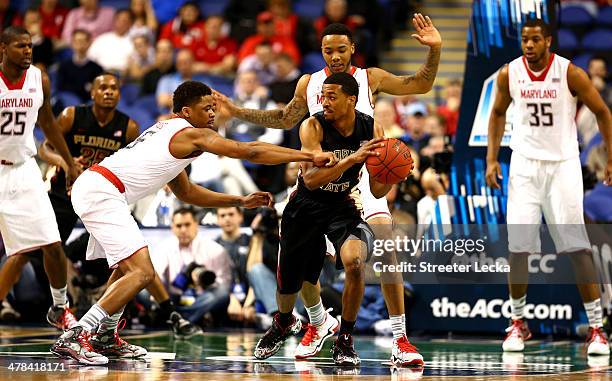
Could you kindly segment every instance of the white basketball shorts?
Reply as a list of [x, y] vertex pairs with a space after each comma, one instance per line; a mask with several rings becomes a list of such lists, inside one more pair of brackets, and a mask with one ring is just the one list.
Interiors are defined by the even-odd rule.
[[7, 256], [28, 252], [53, 243], [61, 242], [56, 218], [43, 181], [41, 172], [34, 158], [29, 158], [24, 163], [9, 165], [0, 165], [0, 233], [3, 239]]
[[572, 252], [590, 248], [583, 215], [583, 186], [581, 165], [578, 157], [562, 161], [546, 161], [530, 159], [514, 151], [510, 162], [507, 214], [507, 220], [509, 237], [509, 251], [514, 252], [539, 253], [541, 249], [540, 234], [541, 219], [543, 215], [552, 238], [554, 242], [557, 253]]
[[73, 186], [71, 198], [75, 213], [79, 216], [90, 235], [86, 256], [87, 260], [106, 258], [110, 268], [115, 268], [119, 262], [131, 256], [141, 249], [147, 246], [143, 236], [130, 212], [125, 196], [108, 177], [113, 175], [103, 175], [90, 169], [81, 174]]

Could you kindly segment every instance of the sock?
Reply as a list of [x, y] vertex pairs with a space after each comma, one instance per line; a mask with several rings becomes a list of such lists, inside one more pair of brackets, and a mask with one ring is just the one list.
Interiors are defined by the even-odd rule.
[[110, 316], [109, 316], [101, 321], [99, 326], [97, 332], [105, 332], [110, 330], [114, 331], [117, 328], [125, 307], [124, 307], [114, 314]]
[[62, 287], [64, 288], [57, 289], [50, 286], [50, 288], [53, 300], [53, 305], [56, 306], [63, 306], [67, 305], [68, 302], [67, 297], [67, 286]]
[[340, 327], [339, 336], [345, 334], [352, 335], [353, 329], [354, 329], [355, 321], [348, 321], [343, 318], [342, 317]]
[[324, 323], [326, 316], [326, 312], [323, 306], [320, 298], [319, 301], [316, 305], [309, 307], [305, 306], [309, 317], [310, 323], [315, 326], [320, 326]]
[[400, 314], [402, 315], [390, 315], [391, 324], [393, 335], [393, 339], [396, 340], [400, 338], [406, 334], [405, 329], [405, 314]]
[[280, 327], [284, 329], [288, 327], [290, 325], [293, 316], [292, 311], [285, 313], [283, 313], [279, 311], [277, 315], [276, 315], [278, 323], [279, 323]]
[[591, 302], [585, 303], [584, 304], [589, 324], [589, 327], [597, 328], [602, 327], [602, 310], [600, 298], [599, 298]]
[[83, 327], [87, 332], [91, 332], [99, 325], [101, 321], [109, 316], [107, 312], [101, 307], [96, 303], [89, 310], [78, 322], [78, 326]]
[[511, 315], [512, 320], [519, 320], [523, 319], [524, 309], [524, 308], [526, 304], [526, 294], [522, 297], [517, 299], [512, 299], [514, 298], [510, 297], [511, 305]]
[[171, 313], [175, 311], [175, 307], [170, 299], [167, 300], [159, 304], [160, 310], [161, 319], [164, 321], [169, 320], [170, 316]]

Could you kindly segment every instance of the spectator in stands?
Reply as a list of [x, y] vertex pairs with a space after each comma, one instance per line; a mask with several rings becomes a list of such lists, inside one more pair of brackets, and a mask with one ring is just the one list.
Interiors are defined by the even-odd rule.
[[102, 34], [95, 38], [88, 52], [88, 57], [99, 64], [106, 71], [117, 73], [121, 76], [127, 72], [129, 56], [134, 52], [134, 46], [129, 34], [129, 32], [133, 24], [133, 13], [128, 9], [121, 9], [115, 12], [113, 30]]
[[393, 105], [397, 116], [396, 121], [405, 131], [406, 128], [406, 123], [408, 115], [407, 111], [410, 104], [418, 101], [414, 95], [406, 95], [399, 97], [393, 97]]
[[1, 32], [8, 27], [14, 25], [21, 25], [22, 21], [21, 17], [19, 13], [15, 8], [11, 6], [11, 0], [0, 0], [0, 32]]
[[192, 162], [191, 167], [190, 178], [193, 182], [205, 187], [214, 191], [236, 195], [246, 195], [255, 192], [259, 190], [249, 174], [245, 169], [241, 160], [226, 157], [222, 157], [209, 153], [205, 152]]
[[25, 12], [23, 20], [23, 25], [30, 34], [32, 39], [33, 50], [32, 53], [33, 64], [44, 71], [54, 62], [53, 42], [42, 33], [42, 22], [38, 9], [32, 8]]
[[428, 135], [432, 137], [437, 136], [444, 136], [446, 128], [444, 119], [441, 116], [434, 114], [425, 117], [425, 131]]
[[608, 74], [607, 65], [607, 61], [605, 57], [601, 56], [595, 56], [589, 60], [588, 68], [588, 72], [591, 79], [595, 87], [600, 93], [605, 102], [607, 103], [608, 107], [612, 107], [612, 86], [610, 86], [610, 78]]
[[204, 40], [204, 23], [201, 19], [200, 10], [196, 1], [186, 1], [179, 9], [178, 16], [173, 19], [162, 26], [159, 39], [169, 39], [172, 43], [175, 49], [182, 49], [184, 48], [191, 49], [195, 55], [195, 48]]
[[266, 85], [270, 84], [276, 76], [275, 57], [270, 43], [265, 41], [255, 47], [255, 53], [248, 56], [243, 60], [238, 67], [238, 73], [249, 71], [255, 71], [261, 84]]
[[70, 45], [73, 32], [76, 29], [82, 29], [87, 30], [91, 35], [93, 41], [100, 35], [113, 30], [113, 23], [114, 9], [109, 7], [99, 6], [97, 0], [80, 0], [81, 7], [72, 9], [68, 14], [62, 32], [62, 39]]
[[268, 0], [268, 10], [273, 14], [275, 27], [277, 35], [289, 38], [296, 42], [301, 52], [304, 53], [318, 48], [314, 31], [310, 22], [301, 18], [291, 10], [291, 0]]
[[221, 245], [198, 234], [198, 224], [193, 210], [189, 208], [179, 208], [172, 215], [172, 230], [173, 236], [163, 243], [162, 249], [157, 252], [151, 259], [157, 272], [170, 294], [172, 299], [176, 300], [177, 309], [186, 319], [193, 323], [199, 322], [205, 314], [216, 309], [225, 309], [227, 306], [232, 278], [231, 260], [228, 254]]
[[[347, 26], [352, 32], [355, 43], [356, 51], [352, 59], [355, 65], [362, 67], [366, 67], [366, 57], [374, 54], [373, 45], [373, 39], [371, 34], [363, 26], [365, 23], [365, 18], [358, 15], [349, 15], [347, 12], [347, 0], [326, 0], [324, 10], [324, 14], [315, 20], [313, 25], [317, 36], [317, 41], [321, 41], [323, 31], [328, 24], [337, 23], [341, 23]], [[374, 59], [371, 63], [375, 63]]]
[[96, 63], [87, 58], [87, 52], [91, 44], [91, 34], [87, 30], [79, 29], [75, 29], [72, 34], [71, 39], [72, 57], [65, 59], [59, 63], [56, 85], [58, 90], [60, 91], [73, 93], [80, 98], [83, 103], [90, 99], [90, 92], [93, 81], [97, 76], [103, 72], [103, 69]]
[[459, 111], [461, 100], [462, 83], [460, 79], [452, 79], [446, 84], [444, 91], [444, 104], [437, 108], [437, 114], [443, 117], [446, 122], [446, 129], [445, 134], [454, 137], [456, 133], [459, 116]]
[[193, 73], [193, 68], [194, 60], [192, 51], [189, 49], [180, 49], [176, 56], [176, 73], [167, 74], [161, 77], [158, 84], [156, 92], [157, 103], [161, 113], [168, 113], [172, 108], [172, 99], [173, 93], [179, 85], [185, 81], [192, 79]]
[[156, 35], [158, 27], [158, 22], [153, 8], [151, 4], [151, 0], [130, 0], [130, 9], [134, 16], [134, 22], [130, 34], [133, 36], [146, 34], [150, 40], [151, 44]]
[[235, 55], [238, 48], [236, 42], [231, 38], [224, 35], [222, 29], [225, 20], [220, 16], [216, 15], [212, 15], [207, 18], [204, 26], [205, 32], [204, 38], [195, 47], [195, 58], [196, 62], [194, 68], [194, 73], [203, 73], [217, 75], [228, 75], [234, 72], [236, 62]]
[[418, 152], [427, 145], [429, 138], [425, 130], [425, 118], [428, 114], [427, 108], [422, 102], [412, 102], [407, 109], [406, 132], [400, 139], [413, 148]]
[[273, 82], [268, 85], [270, 92], [270, 98], [277, 103], [277, 107], [283, 107], [292, 100], [296, 86], [301, 74], [291, 56], [285, 53], [280, 53], [275, 62], [275, 76]]
[[132, 39], [134, 50], [128, 58], [128, 64], [127, 77], [132, 80], [141, 81], [144, 75], [155, 67], [156, 58], [155, 49], [151, 46], [149, 36], [142, 34], [140, 35], [135, 35]]
[[155, 61], [152, 69], [151, 69], [145, 73], [142, 82], [140, 94], [144, 96], [147, 95], [151, 95], [156, 93], [158, 83], [162, 76], [173, 73], [176, 71], [174, 64], [174, 52], [173, 47], [170, 41], [166, 39], [162, 39], [157, 42], [155, 52]]
[[[236, 82], [237, 82], [235, 93], [234, 103], [243, 107], [251, 109], [268, 110], [276, 109], [275, 103], [267, 97], [267, 88], [260, 86], [256, 71], [246, 71], [238, 74]], [[239, 120], [235, 118], [226, 129], [226, 135], [228, 138], [240, 141], [261, 141], [277, 145], [282, 142], [283, 134], [281, 129], [271, 129]]]
[[286, 205], [289, 199], [291, 191], [297, 183], [297, 180], [300, 166], [301, 165], [297, 162], [286, 163], [285, 171], [285, 175], [284, 179], [286, 188], [282, 191], [274, 195], [275, 207], [277, 214], [282, 217], [283, 212]]
[[[243, 213], [240, 207], [217, 208], [217, 222], [222, 231], [220, 236], [215, 241], [225, 248], [233, 262], [233, 285], [231, 289], [228, 311], [231, 320], [243, 321], [245, 316], [251, 319], [255, 317], [254, 311], [249, 308], [254, 301], [254, 292], [248, 287], [247, 264], [251, 236], [241, 232], [240, 227], [243, 221]], [[247, 301], [247, 292], [249, 297]]]
[[231, 0], [225, 10], [225, 18], [232, 26], [231, 31], [231, 35], [233, 39], [239, 42], [243, 42], [248, 36], [250, 36], [256, 32], [256, 18], [258, 14], [266, 10], [267, 0], [251, 0], [247, 1], [241, 0]]
[[238, 61], [239, 63], [248, 56], [255, 53], [255, 47], [265, 41], [271, 44], [273, 52], [277, 54], [284, 52], [292, 56], [295, 62], [299, 63], [301, 58], [299, 50], [294, 40], [290, 39], [290, 38], [277, 35], [275, 30], [274, 17], [270, 11], [261, 12], [257, 17], [257, 34], [248, 37], [243, 43], [238, 53]]
[[55, 47], [59, 47], [62, 43], [61, 36], [62, 32], [69, 10], [58, 3], [58, 0], [42, 0], [39, 8], [38, 9], [41, 16], [42, 24], [42, 34], [53, 41]]
[[384, 99], [379, 99], [376, 103], [374, 110], [374, 116], [377, 121], [380, 122], [383, 127], [385, 137], [390, 138], [399, 138], [406, 132], [396, 123], [397, 117], [396, 112], [391, 101]]

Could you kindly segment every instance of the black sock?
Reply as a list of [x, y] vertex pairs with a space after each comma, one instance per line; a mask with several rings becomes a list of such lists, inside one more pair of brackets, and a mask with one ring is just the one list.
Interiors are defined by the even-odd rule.
[[170, 299], [167, 299], [159, 304], [161, 317], [164, 321], [169, 319], [171, 313], [175, 311], [175, 307]]
[[281, 328], [285, 329], [286, 328], [290, 325], [293, 316], [292, 311], [285, 313], [283, 313], [279, 311], [277, 315], [277, 320]]
[[355, 323], [357, 322], [353, 321], [348, 321], [343, 318], [342, 317], [340, 327], [339, 336], [345, 334], [352, 335]]

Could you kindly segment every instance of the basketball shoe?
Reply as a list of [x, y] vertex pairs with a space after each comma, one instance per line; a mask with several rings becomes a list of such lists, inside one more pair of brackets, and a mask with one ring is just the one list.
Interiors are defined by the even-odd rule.
[[398, 339], [393, 339], [393, 344], [391, 357], [391, 361], [394, 365], [399, 366], [423, 366], [424, 364], [423, 358], [418, 352], [417, 348], [413, 345], [410, 342], [404, 334], [403, 336]]
[[68, 357], [74, 359], [82, 364], [91, 365], [103, 365], [108, 363], [108, 358], [101, 354], [94, 352], [94, 351], [89, 341], [89, 333], [86, 332], [83, 327], [77, 325], [63, 333], [51, 348], [51, 352], [61, 357]]
[[601, 355], [605, 356], [610, 354], [610, 350], [606, 336], [601, 327], [593, 328], [595, 327], [589, 327], [589, 331], [587, 337], [587, 345], [588, 343], [587, 352], [588, 355]]
[[315, 326], [309, 323], [306, 328], [306, 331], [299, 345], [296, 347], [294, 355], [296, 359], [305, 359], [313, 356], [320, 352], [326, 340], [334, 335], [337, 331], [340, 323], [330, 314], [328, 309], [323, 324], [319, 326]]
[[171, 327], [173, 331], [175, 339], [189, 339], [195, 336], [203, 336], [203, 332], [201, 328], [193, 324], [187, 320], [182, 317], [178, 312], [175, 311], [170, 314], [169, 320], [167, 322]]
[[289, 336], [298, 334], [301, 330], [301, 321], [292, 315], [290, 324], [286, 328], [281, 327], [278, 321], [278, 312], [274, 317], [272, 325], [257, 343], [254, 352], [254, 356], [258, 359], [262, 360], [272, 356], [278, 351]]
[[135, 345], [130, 344], [121, 338], [118, 335], [119, 327], [114, 328], [116, 329], [111, 329], [101, 332], [99, 331], [91, 337], [90, 342], [93, 350], [107, 357], [114, 358], [136, 358], [141, 357], [147, 354], [147, 350], [145, 348]]
[[513, 352], [524, 351], [524, 341], [529, 339], [531, 337], [531, 333], [528, 328], [527, 323], [521, 319], [517, 320], [512, 320], [511, 325], [506, 329], [507, 335], [502, 344], [503, 351]]
[[360, 365], [361, 360], [358, 355], [354, 349], [352, 335], [348, 334], [341, 334], [338, 338], [332, 347], [331, 352], [332, 352], [332, 356], [336, 365], [341, 365], [356, 366]]
[[69, 309], [68, 305], [62, 306], [54, 306], [56, 305], [50, 307], [47, 313], [46, 317], [48, 322], [53, 326], [64, 331], [72, 328], [76, 326], [78, 321]]

